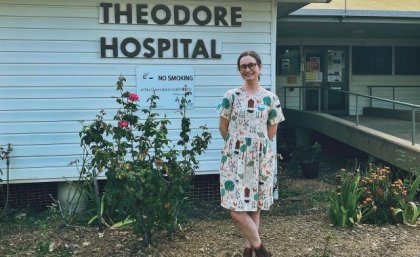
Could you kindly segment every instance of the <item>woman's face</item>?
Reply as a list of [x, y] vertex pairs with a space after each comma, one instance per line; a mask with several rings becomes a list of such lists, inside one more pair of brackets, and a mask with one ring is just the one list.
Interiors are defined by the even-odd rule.
[[258, 81], [258, 77], [261, 71], [260, 67], [259, 67], [257, 62], [253, 57], [249, 56], [245, 56], [240, 59], [239, 68], [240, 73], [242, 78], [246, 81]]

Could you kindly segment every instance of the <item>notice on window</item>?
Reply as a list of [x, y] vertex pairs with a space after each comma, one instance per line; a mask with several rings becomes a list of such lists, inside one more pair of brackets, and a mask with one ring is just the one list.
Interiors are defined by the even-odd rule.
[[322, 82], [323, 78], [323, 73], [321, 72], [305, 72], [305, 81], [308, 82]]
[[193, 67], [167, 66], [156, 66], [154, 67], [137, 67], [136, 72], [137, 92], [142, 99], [139, 103], [140, 107], [145, 108], [149, 107], [149, 103], [146, 101], [155, 93], [159, 98], [157, 101], [157, 109], [179, 109], [179, 105], [187, 90], [192, 93], [187, 98], [187, 104], [188, 108], [194, 108], [194, 86], [195, 84], [194, 71]]
[[341, 82], [342, 80], [342, 70], [344, 67], [343, 55], [342, 51], [329, 50], [328, 52], [327, 63], [328, 69], [327, 74], [327, 78], [328, 82]]
[[308, 61], [307, 63], [307, 67], [306, 71], [311, 72], [319, 72], [320, 70], [321, 61], [320, 57], [310, 57], [309, 63]]

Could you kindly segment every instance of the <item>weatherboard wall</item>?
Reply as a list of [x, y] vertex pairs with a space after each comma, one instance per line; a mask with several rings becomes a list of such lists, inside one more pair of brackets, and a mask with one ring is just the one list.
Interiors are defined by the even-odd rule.
[[[188, 114], [192, 119], [193, 133], [201, 125], [207, 124], [213, 136], [209, 149], [200, 158], [201, 162], [198, 174], [217, 173], [221, 147], [223, 143], [218, 131], [218, 115], [214, 109], [225, 91], [241, 84], [241, 79], [236, 68], [237, 57], [244, 50], [253, 49], [260, 53], [263, 62], [262, 85], [274, 89], [275, 76], [272, 65], [275, 54], [275, 14], [276, 2], [271, 0], [255, 1], [234, 1], [222, 0], [208, 2], [206, 6], [241, 7], [241, 26], [194, 26], [123, 24], [100, 24], [100, 1], [84, 0], [63, 1], [43, 0], [24, 1], [14, 0], [0, 0], [0, 145], [13, 144], [10, 178], [12, 183], [71, 180], [78, 177], [77, 167], [67, 165], [72, 161], [80, 158], [81, 151], [79, 133], [81, 126], [81, 119], [89, 123], [102, 108], [106, 111], [109, 121], [118, 107], [112, 97], [116, 95], [115, 84], [120, 75], [127, 77], [126, 89], [135, 92], [140, 85], [136, 84], [136, 67], [170, 65], [194, 67], [195, 93], [195, 106]], [[117, 58], [101, 58], [100, 49], [100, 37], [135, 38], [142, 38], [146, 35], [153, 38], [185, 38], [209, 40], [216, 39], [221, 58], [129, 58], [121, 56]], [[176, 138], [179, 128], [180, 115], [173, 110], [164, 110], [172, 122], [170, 133], [172, 138]], [[159, 4], [172, 5], [198, 6], [197, 1], [177, 1], [161, 0]], [[156, 1], [118, 1], [122, 4], [129, 3], [156, 4]], [[0, 162], [0, 168], [4, 170], [6, 163]], [[5, 180], [5, 172], [1, 177]]]

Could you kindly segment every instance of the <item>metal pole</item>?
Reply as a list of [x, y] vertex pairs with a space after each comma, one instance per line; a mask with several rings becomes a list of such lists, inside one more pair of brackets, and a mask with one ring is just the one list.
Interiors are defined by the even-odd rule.
[[356, 126], [360, 125], [359, 124], [359, 119], [358, 104], [358, 95], [356, 95]]
[[[392, 91], [393, 99], [392, 97], [393, 101], [394, 101], [395, 101], [395, 86], [393, 86], [392, 89], [393, 93]], [[393, 103], [393, 108], [395, 111], [395, 102], [394, 102]]]
[[287, 88], [283, 87], [284, 95], [284, 108], [286, 108], [286, 89]]
[[416, 113], [415, 109], [413, 106], [412, 113], [412, 145], [415, 145], [416, 127], [416, 121], [415, 123]]
[[321, 110], [321, 87], [319, 87], [318, 90], [318, 111], [320, 114]]
[[300, 87], [299, 90], [299, 110], [303, 110], [302, 105], [302, 89], [304, 88]]

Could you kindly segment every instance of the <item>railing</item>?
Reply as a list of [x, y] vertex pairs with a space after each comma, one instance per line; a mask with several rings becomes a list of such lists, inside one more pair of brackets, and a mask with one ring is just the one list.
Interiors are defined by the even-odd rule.
[[[362, 97], [375, 100], [382, 101], [405, 106], [410, 107], [412, 115], [411, 119], [412, 129], [411, 137], [412, 145], [415, 145], [416, 129], [416, 109], [420, 109], [420, 105], [411, 104], [388, 99], [384, 98], [376, 97], [358, 93], [351, 92], [343, 90], [333, 89], [327, 87], [307, 86], [285, 86], [287, 87], [282, 87], [284, 92], [284, 99], [283, 104], [284, 108], [287, 108], [287, 100], [286, 93], [287, 89], [292, 91], [298, 88], [299, 92], [299, 110], [303, 110], [302, 105], [303, 100], [302, 97], [302, 90], [314, 90], [314, 89], [318, 90], [318, 112], [321, 112], [321, 91], [323, 90], [343, 93], [349, 95], [355, 96], [356, 117], [356, 121], [355, 123], [357, 127], [359, 124], [359, 97]], [[328, 105], [328, 96], [325, 99], [327, 107]]]
[[[395, 100], [396, 92], [395, 90], [401, 88], [420, 88], [420, 86], [395, 86], [389, 85], [391, 86], [379, 85], [375, 85], [371, 86], [367, 86], [367, 87], [369, 90], [369, 96], [373, 96], [373, 89], [376, 88], [391, 88], [392, 90], [392, 100], [396, 101]], [[372, 107], [372, 99], [370, 99], [370, 107]], [[393, 103], [393, 109], [395, 109], [395, 103]]]

